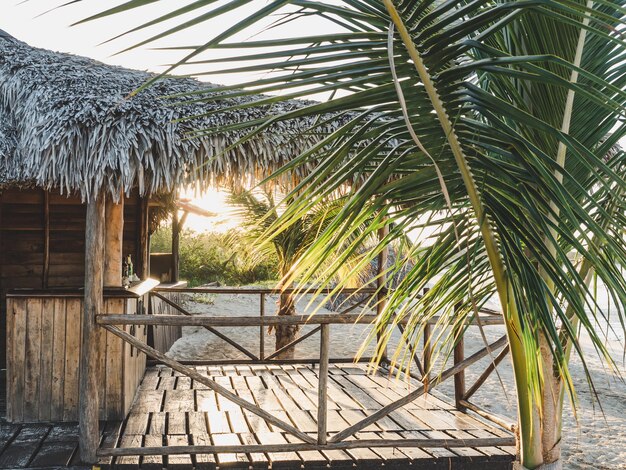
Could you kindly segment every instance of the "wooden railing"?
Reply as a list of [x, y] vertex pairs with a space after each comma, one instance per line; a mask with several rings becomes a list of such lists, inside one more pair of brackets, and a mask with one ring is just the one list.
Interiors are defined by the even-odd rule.
[[[264, 295], [279, 294], [277, 290], [237, 289], [212, 288], [208, 289], [168, 289], [166, 292], [226, 294], [230, 293], [259, 295], [261, 300], [260, 316], [221, 317], [193, 315], [181, 306], [175, 306], [184, 315], [96, 315], [96, 321], [98, 325], [144, 353], [148, 356], [204, 385], [218, 394], [299, 439], [301, 443], [281, 445], [197, 446], [100, 449], [99, 456], [196, 454], [201, 453], [295, 451], [342, 449], [373, 446], [380, 447], [440, 447], [449, 448], [459, 446], [486, 447], [515, 445], [515, 439], [511, 437], [465, 439], [461, 441], [450, 439], [405, 439], [380, 441], [348, 440], [358, 432], [418, 398], [448, 379], [454, 377], [455, 385], [455, 401], [457, 408], [470, 410], [508, 429], [513, 425], [468, 401], [507, 353], [507, 337], [503, 337], [465, 358], [462, 341], [456, 342], [453, 365], [435, 376], [426, 374], [431, 368], [432, 354], [430, 326], [437, 323], [437, 318], [431, 319], [424, 327], [425, 349], [421, 364], [422, 376], [412, 375], [423, 384], [400, 399], [387, 405], [352, 425], [328, 437], [327, 428], [328, 397], [327, 393], [329, 364], [332, 360], [329, 353], [331, 325], [361, 324], [370, 326], [377, 316], [351, 314], [352, 307], [339, 314], [328, 314], [281, 316], [264, 316]], [[127, 325], [198, 326], [205, 328], [242, 352], [252, 361], [271, 361], [274, 355], [265, 356], [263, 341], [261, 341], [259, 355], [254, 354], [216, 329], [222, 327], [258, 327], [262, 336], [267, 326], [290, 325], [317, 325], [314, 329], [299, 340], [306, 339], [316, 332], [320, 332], [318, 397], [317, 434], [315, 438], [237, 395], [181, 361], [174, 360], [124, 331], [122, 327]], [[468, 367], [501, 350], [474, 384], [466, 391], [464, 372]], [[478, 322], [470, 322], [482, 326], [502, 324], [501, 316], [490, 313]], [[165, 302], [172, 302], [156, 290], [155, 295]], [[397, 320], [400, 328], [407, 324], [407, 319]], [[300, 359], [299, 362], [307, 362], [312, 359]]]

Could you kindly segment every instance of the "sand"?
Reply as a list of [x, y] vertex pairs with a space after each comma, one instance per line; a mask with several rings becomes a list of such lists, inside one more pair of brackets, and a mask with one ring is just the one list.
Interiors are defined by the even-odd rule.
[[[602, 409], [593, 399], [585, 378], [580, 360], [574, 358], [571, 368], [579, 398], [578, 415], [576, 420], [570, 404], [566, 404], [564, 423], [565, 431], [563, 447], [564, 469], [590, 469], [605, 470], [626, 469], [626, 385], [603, 366], [588, 341], [584, 337], [582, 342], [587, 354], [588, 365], [594, 378], [596, 390], [600, 398]], [[244, 358], [243, 354], [202, 328], [196, 327], [184, 327], [182, 338], [175, 343], [168, 354], [176, 359], [209, 359]], [[515, 421], [515, 389], [511, 367], [507, 358], [498, 368], [500, 379], [494, 373], [471, 400], [477, 404], [511, 420]], [[185, 305], [192, 313], [219, 316], [240, 316], [259, 315], [259, 295], [221, 295], [204, 299], [206, 303], [188, 300]], [[360, 325], [333, 325], [331, 331], [331, 357], [354, 357], [367, 334], [367, 327]], [[256, 354], [259, 347], [259, 327], [221, 329]], [[299, 345], [296, 358], [316, 358], [319, 354], [319, 335], [314, 335]], [[474, 327], [469, 330], [465, 338], [467, 356], [483, 347], [483, 341], [478, 329]], [[618, 340], [609, 341], [609, 346], [622, 373], [626, 377], [622, 346]], [[489, 362], [487, 358], [467, 370], [466, 377], [468, 387], [479, 376]], [[503, 326], [493, 326], [485, 329], [485, 333], [491, 342], [503, 335]], [[268, 315], [275, 313], [277, 297], [266, 296], [266, 311]], [[438, 390], [453, 397], [453, 382], [449, 381], [438, 386]], [[304, 297], [297, 304], [298, 313], [307, 313], [308, 299]], [[268, 352], [273, 350], [274, 337], [266, 334], [265, 347]], [[326, 308], [319, 308], [318, 313], [330, 313]], [[305, 326], [301, 332], [308, 331], [313, 327]]]

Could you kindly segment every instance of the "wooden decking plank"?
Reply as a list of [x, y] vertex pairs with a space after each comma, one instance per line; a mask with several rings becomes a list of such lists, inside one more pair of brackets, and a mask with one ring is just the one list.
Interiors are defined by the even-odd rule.
[[229, 424], [226, 412], [220, 411], [215, 410], [207, 413], [209, 429], [211, 435], [226, 433], [231, 433], [232, 431]]
[[[267, 454], [272, 466], [272, 469], [279, 468], [286, 468], [291, 469], [298, 468], [302, 465], [302, 461], [299, 455], [295, 452], [271, 452]], [[281, 432], [271, 432], [269, 433], [261, 433], [256, 436], [261, 444], [286, 444], [288, 442]]]
[[[269, 460], [264, 453], [249, 453], [248, 455], [250, 459], [251, 465], [253, 469], [264, 469], [268, 468], [269, 464]], [[240, 439], [244, 445], [257, 445], [258, 443], [254, 434], [252, 433], [242, 433], [238, 435]]]
[[[494, 456], [503, 455], [513, 455], [506, 449], [512, 449], [509, 447], [481, 447], [480, 450], [484, 453]], [[497, 436], [484, 429], [473, 429], [465, 432], [469, 437], [482, 438], [493, 438]]]
[[450, 429], [454, 426], [446, 419], [446, 413], [442, 410], [413, 410], [409, 409], [408, 412], [415, 417], [425, 424], [430, 428], [434, 430], [442, 430]]
[[147, 433], [148, 422], [149, 414], [145, 412], [131, 412], [127, 418], [124, 433], [126, 435], [142, 435]]
[[[347, 449], [346, 452], [353, 457], [358, 467], [363, 467], [369, 469], [383, 468], [383, 462], [378, 454], [371, 449], [366, 447], [364, 448], [357, 448]], [[347, 440], [354, 440], [356, 439], [353, 435]]]
[[[250, 459], [246, 453], [221, 453], [216, 455], [219, 468], [243, 468], [247, 469], [250, 465]], [[230, 433], [226, 434], [217, 434], [211, 436], [215, 445], [226, 445], [241, 444], [241, 442], [236, 434]]]
[[54, 424], [52, 428], [48, 434], [45, 441], [46, 443], [53, 442], [74, 441], [78, 441], [78, 424], [72, 423], [58, 423]]
[[32, 460], [29, 464], [29, 467], [66, 467], [70, 465], [72, 458], [78, 449], [78, 444], [77, 440], [72, 442], [44, 442]]
[[312, 417], [310, 413], [306, 411], [298, 409], [289, 409], [287, 413], [297, 429], [306, 433], [313, 433], [317, 431], [317, 423]]
[[[421, 438], [444, 439], [448, 439], [451, 437], [443, 431], [431, 430], [433, 431], [425, 431], [418, 433], [403, 433], [404, 438]], [[449, 458], [457, 460], [462, 460], [459, 453], [456, 453], [449, 449], [443, 448], [429, 448], [428, 451], [434, 456], [440, 458]]]
[[[167, 456], [167, 470], [178, 469], [188, 469], [192, 467], [192, 462], [191, 455], [187, 454], [182, 454], [178, 455], [171, 455]], [[189, 435], [166, 435], [166, 444], [169, 446], [178, 446], [189, 445]]]
[[[452, 449], [456, 454], [465, 457], [478, 457], [486, 455], [489, 455], [490, 452], [484, 448], [461, 447]], [[449, 430], [445, 432], [452, 437], [460, 440], [471, 439], [474, 437], [467, 432], [462, 430]]]
[[164, 396], [163, 390], [142, 390], [138, 395], [136, 400], [132, 407], [132, 411], [137, 413], [142, 412], [155, 412], [162, 411], [162, 407]]
[[193, 390], [166, 390], [164, 403], [163, 407], [163, 411], [178, 412], [184, 412], [195, 411], [195, 394]]
[[[143, 456], [141, 460], [141, 470], [161, 470], [163, 467], [163, 456], [159, 455], [152, 455], [150, 456]], [[143, 443], [143, 447], [159, 447], [163, 445], [163, 435], [146, 435]]]
[[176, 382], [175, 389], [178, 390], [190, 390], [192, 387], [192, 379], [189, 377], [183, 376], [185, 377], [178, 377]]
[[334, 403], [338, 405], [338, 408], [343, 410], [350, 409], [360, 409], [360, 404], [351, 397], [345, 390], [340, 387], [334, 385], [330, 381], [327, 391], [328, 395]]
[[245, 379], [247, 387], [250, 390], [257, 390], [264, 389], [266, 388], [264, 383], [261, 377], [257, 376], [246, 376]]
[[0, 454], [19, 433], [20, 429], [19, 425], [4, 424], [0, 424]]
[[[328, 461], [322, 453], [318, 451], [299, 451], [297, 453], [301, 460], [303, 465], [304, 469], [315, 469], [319, 470], [326, 469], [328, 465]], [[299, 443], [299, 439], [292, 435], [285, 433], [284, 436], [288, 442]]]
[[[401, 468], [409, 465], [409, 458], [397, 448], [383, 447], [373, 447], [370, 449], [380, 456], [380, 458], [384, 460], [385, 468]], [[363, 432], [361, 433], [357, 433], [357, 438], [366, 440], [375, 439], [387, 440], [392, 439], [399, 439], [402, 437], [398, 434], [392, 433]]]
[[247, 410], [244, 410], [243, 413], [248, 424], [250, 429], [255, 433], [266, 433], [271, 432], [268, 423], [263, 419]]
[[[194, 456], [195, 460], [196, 470], [214, 470], [216, 467], [216, 459], [214, 454], [197, 454]], [[208, 434], [195, 434], [191, 436], [194, 445], [203, 445], [201, 446], [211, 445], [211, 441]]]
[[[124, 470], [129, 469], [134, 469], [138, 468], [140, 461], [140, 456], [124, 456], [122, 457], [116, 457], [114, 464], [116, 469]], [[120, 446], [122, 448], [131, 448], [142, 447], [143, 435], [135, 434], [124, 434], [121, 439]]]
[[187, 420], [185, 412], [167, 412], [167, 434], [171, 436], [178, 435], [184, 435], [188, 434], [187, 425]]
[[167, 412], [155, 412], [150, 414], [150, 422], [148, 430], [148, 434], [151, 435], [161, 436], [166, 434], [167, 416]]
[[317, 410], [317, 397], [312, 394], [305, 394], [302, 390], [295, 388], [289, 388], [285, 390], [290, 397], [297, 403], [300, 409], [308, 411], [313, 411]]
[[207, 420], [207, 416], [205, 412], [199, 411], [187, 413], [189, 430], [188, 433], [192, 435], [203, 435], [208, 433]]
[[332, 433], [341, 431], [349, 426], [348, 422], [341, 416], [337, 410], [332, 410], [328, 409], [327, 412], [327, 431]]
[[272, 412], [273, 411], [283, 410], [281, 405], [276, 396], [271, 389], [262, 389], [258, 390], [252, 391], [252, 393], [258, 406], [264, 410]]
[[178, 378], [171, 376], [167, 377], [161, 377], [159, 381], [158, 388], [160, 390], [172, 390], [175, 388], [176, 380]]
[[212, 390], [196, 390], [196, 407], [197, 411], [213, 412], [218, 410], [216, 393]]
[[43, 442], [50, 430], [50, 426], [42, 425], [25, 425], [20, 427], [19, 433], [14, 437], [12, 442], [8, 446], [0, 455], [0, 468], [15, 468], [26, 467], [35, 455], [42, 442]]
[[234, 433], [247, 433], [251, 431], [246, 421], [241, 408], [237, 408], [226, 412], [231, 428]]
[[[348, 425], [353, 425], [367, 417], [367, 415], [364, 411], [360, 410], [352, 409], [354, 410], [340, 410], [339, 412], [342, 417], [350, 424]], [[372, 423], [362, 430], [365, 432], [374, 432], [382, 430], [376, 423]]]

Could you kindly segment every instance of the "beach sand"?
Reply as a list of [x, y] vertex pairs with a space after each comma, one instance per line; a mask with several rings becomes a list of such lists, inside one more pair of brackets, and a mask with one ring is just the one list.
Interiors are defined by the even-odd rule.
[[[582, 343], [586, 353], [588, 363], [602, 407], [595, 401], [586, 381], [580, 360], [576, 356], [571, 365], [571, 371], [578, 393], [579, 403], [575, 419], [570, 402], [566, 403], [564, 422], [565, 433], [563, 445], [564, 469], [586, 469], [607, 470], [626, 469], [626, 385], [605, 368], [588, 341], [583, 338]], [[209, 359], [214, 360], [245, 357], [239, 352], [201, 327], [184, 327], [182, 338], [175, 343], [168, 354], [176, 359]], [[507, 357], [498, 368], [499, 377], [493, 373], [471, 400], [475, 404], [514, 421], [516, 416], [515, 397], [515, 387], [510, 363]], [[259, 314], [259, 295], [220, 295], [206, 299], [204, 303], [188, 300], [185, 305], [192, 313], [220, 316], [254, 316]], [[331, 357], [354, 357], [367, 334], [368, 328], [362, 325], [333, 325], [331, 329]], [[254, 327], [220, 329], [253, 352], [258, 352], [259, 342], [259, 327]], [[296, 358], [317, 358], [319, 354], [319, 335], [315, 335], [298, 345]], [[466, 357], [485, 346], [478, 327], [471, 327], [465, 337]], [[491, 361], [488, 357], [466, 370], [466, 381], [468, 388]], [[608, 341], [622, 374], [626, 376], [622, 349], [617, 341]], [[485, 334], [491, 343], [504, 333], [502, 326], [485, 327]], [[308, 313], [318, 305], [316, 303], [307, 310], [309, 299], [305, 297], [297, 303], [298, 314]], [[276, 311], [277, 296], [266, 296], [266, 311], [269, 316]], [[452, 379], [438, 386], [438, 390], [450, 397], [454, 396]], [[274, 351], [274, 337], [266, 334], [265, 351]], [[330, 313], [327, 309], [320, 307], [318, 313]], [[300, 334], [313, 328], [305, 325]], [[394, 342], [398, 341], [400, 335], [394, 335]], [[372, 353], [371, 347], [364, 354]], [[443, 367], [440, 362], [436, 367]]]

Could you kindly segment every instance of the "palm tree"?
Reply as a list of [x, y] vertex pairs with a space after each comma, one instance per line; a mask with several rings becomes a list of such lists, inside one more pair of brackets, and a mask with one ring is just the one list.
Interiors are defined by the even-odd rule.
[[[226, 97], [281, 91], [282, 95], [249, 102], [249, 107], [318, 93], [331, 98], [282, 115], [271, 116], [266, 123], [248, 123], [250, 135], [276, 120], [318, 115], [319, 144], [297, 158], [288, 168], [315, 162], [321, 170], [304, 179], [294, 190], [290, 203], [276, 224], [283, 229], [298, 223], [313, 206], [337, 189], [349, 187], [346, 203], [298, 261], [285, 282], [309, 279], [321, 263], [329, 262], [331, 275], [357, 248], [359, 240], [393, 221], [392, 230], [369, 255], [376, 256], [384, 246], [411, 229], [430, 227], [436, 230], [429, 244], [417, 243], [410, 257], [416, 262], [390, 298], [375, 326], [384, 331], [404, 317], [410, 320], [404, 334], [412, 341], [419, 339], [420, 325], [438, 310], [442, 325], [457, 331], [489, 297], [496, 294], [502, 306], [516, 381], [521, 464], [529, 470], [559, 464], [562, 408], [566, 394], [575, 402], [575, 391], [567, 368], [573, 352], [585, 361], [578, 337], [585, 330], [601, 356], [614, 368], [598, 325], [604, 314], [597, 306], [588, 285], [594, 275], [604, 283], [624, 326], [626, 282], [621, 270], [626, 265], [624, 152], [620, 150], [605, 158], [626, 133], [625, 0], [448, 0], [274, 0], [204, 44], [191, 47], [181, 63], [222, 64], [228, 72], [266, 71], [262, 78], [219, 90]], [[310, 18], [326, 19], [331, 27], [293, 37], [276, 35], [282, 26], [302, 22], [301, 32]], [[231, 38], [268, 20], [278, 18], [271, 26], [272, 40], [255, 39], [239, 43]], [[163, 33], [170, 34], [221, 14], [229, 9], [222, 5]], [[147, 24], [153, 25], [214, 3], [200, 0]], [[210, 49], [247, 50], [228, 59], [205, 59], [202, 54]], [[150, 2], [131, 0], [99, 17], [141, 6]], [[325, 129], [331, 112], [341, 128], [330, 133]], [[376, 220], [357, 236], [357, 228], [365, 216]], [[435, 286], [424, 297], [417, 294], [428, 282]], [[450, 348], [456, 336], [451, 335], [439, 348]], [[255, 63], [241, 67], [230, 65], [238, 59]], [[231, 1], [228, 6], [235, 8], [243, 2]]]
[[[316, 205], [300, 218], [282, 229], [275, 230], [281, 212], [287, 204], [280, 196], [280, 192], [267, 189], [257, 191], [238, 189], [230, 192], [228, 199], [229, 204], [238, 208], [236, 215], [241, 219], [246, 230], [245, 236], [255, 247], [258, 254], [275, 255], [278, 261], [278, 272], [282, 279], [278, 286], [282, 290], [292, 287], [294, 282], [289, 281], [296, 263], [314, 243], [317, 236], [336, 215], [341, 206], [341, 199], [333, 198]], [[269, 332], [275, 331], [276, 339], [275, 343], [276, 351], [281, 350], [297, 339], [300, 327], [296, 325], [279, 325], [274, 328], [270, 327]], [[296, 315], [296, 297], [292, 291], [284, 291], [279, 295], [277, 316]], [[292, 346], [275, 357], [282, 359], [294, 359], [296, 347]], [[347, 280], [351, 277], [347, 270], [341, 270]], [[350, 265], [356, 260], [357, 256], [352, 256]]]

